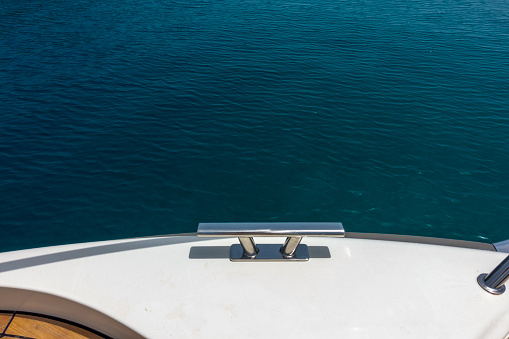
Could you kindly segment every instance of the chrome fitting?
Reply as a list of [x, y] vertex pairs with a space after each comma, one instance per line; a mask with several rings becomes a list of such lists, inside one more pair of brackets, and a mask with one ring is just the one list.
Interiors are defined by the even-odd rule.
[[505, 292], [506, 289], [504, 283], [508, 280], [509, 276], [509, 256], [507, 256], [492, 272], [488, 274], [484, 273], [478, 276], [477, 281], [482, 288], [488, 292], [495, 295], [499, 295]]

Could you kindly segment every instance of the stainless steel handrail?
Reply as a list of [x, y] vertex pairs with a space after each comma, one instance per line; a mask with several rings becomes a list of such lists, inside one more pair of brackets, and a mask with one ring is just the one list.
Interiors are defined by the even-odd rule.
[[[307, 236], [324, 237], [344, 237], [345, 232], [341, 222], [317, 223], [309, 223], [301, 222], [299, 223], [200, 223], [197, 232], [197, 237], [238, 237], [241, 246], [241, 250], [237, 250], [239, 245], [232, 245], [230, 259], [233, 261], [241, 261], [254, 259], [267, 261], [282, 260], [297, 260], [304, 261], [309, 259], [309, 255], [306, 244], [299, 245], [303, 237]], [[283, 245], [275, 253], [273, 245], [263, 245], [257, 246], [254, 241], [254, 236], [259, 237], [288, 237]], [[262, 246], [265, 252], [259, 251]]]
[[483, 289], [492, 294], [498, 295], [504, 293], [506, 289], [504, 283], [508, 280], [509, 276], [509, 256], [507, 256], [492, 272], [488, 274], [484, 273], [478, 276], [477, 280], [479, 284]]

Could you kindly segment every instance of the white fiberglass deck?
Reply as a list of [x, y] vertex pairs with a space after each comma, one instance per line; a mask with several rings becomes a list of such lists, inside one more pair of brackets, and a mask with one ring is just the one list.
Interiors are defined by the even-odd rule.
[[[480, 250], [399, 242], [342, 238], [306, 238], [302, 241], [310, 247], [311, 258], [308, 262], [268, 263], [233, 263], [227, 258], [230, 245], [237, 242], [235, 238], [210, 240], [191, 236], [146, 238], [61, 246], [0, 254], [0, 310], [14, 310], [49, 314], [82, 324], [112, 337], [136, 337], [137, 333], [146, 338], [274, 338], [279, 337], [300, 338], [336, 337], [355, 338], [503, 338], [509, 331], [509, 292], [498, 296], [487, 293], [478, 286], [476, 279], [480, 273], [488, 273], [508, 254]], [[283, 238], [260, 239], [259, 243], [283, 243]], [[318, 258], [325, 252], [318, 246], [328, 246], [332, 258]]]

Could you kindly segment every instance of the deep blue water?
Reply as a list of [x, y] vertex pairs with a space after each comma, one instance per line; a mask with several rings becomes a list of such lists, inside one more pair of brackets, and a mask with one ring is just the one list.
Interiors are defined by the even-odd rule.
[[2, 0], [0, 10], [0, 250], [158, 234], [196, 231], [198, 222], [251, 221], [342, 221], [347, 231], [407, 234], [490, 242], [509, 239], [509, 4], [503, 0], [383, 0], [294, 0], [196, 0], [182, 1], [160, 0]]

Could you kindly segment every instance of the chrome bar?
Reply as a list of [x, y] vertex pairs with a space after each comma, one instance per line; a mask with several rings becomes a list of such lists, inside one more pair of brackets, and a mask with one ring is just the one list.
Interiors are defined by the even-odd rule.
[[287, 238], [284, 244], [281, 248], [280, 251], [283, 257], [286, 258], [292, 258], [294, 255], [296, 251], [297, 247], [300, 243], [302, 239], [302, 237], [287, 237]]
[[200, 223], [196, 234], [200, 237], [281, 237], [304, 236], [331, 237], [343, 237], [345, 233], [342, 223], [338, 222], [284, 222], [280, 223]]
[[478, 276], [477, 280], [480, 286], [485, 290], [490, 293], [497, 295], [504, 293], [506, 289], [504, 283], [508, 280], [509, 276], [509, 256], [507, 256], [491, 273], [487, 274], [485, 273]]
[[259, 251], [252, 237], [240, 237], [238, 238], [243, 249], [243, 255], [246, 257], [251, 258], [255, 258], [257, 255]]

